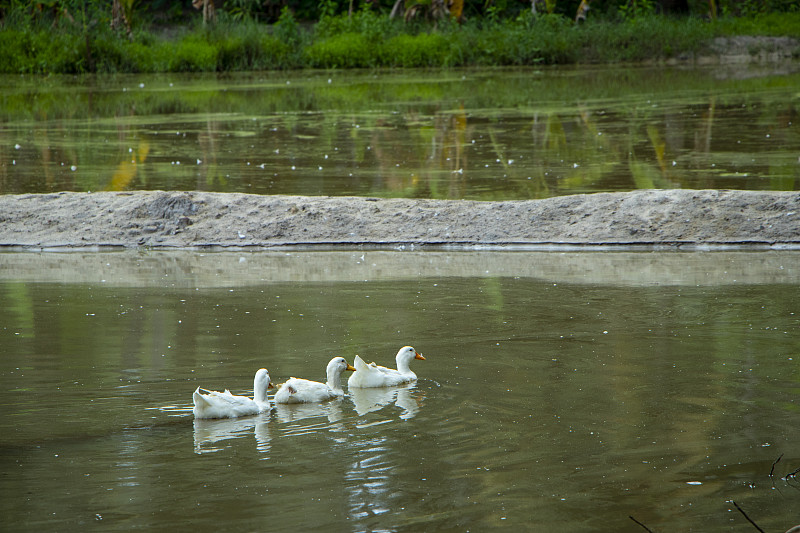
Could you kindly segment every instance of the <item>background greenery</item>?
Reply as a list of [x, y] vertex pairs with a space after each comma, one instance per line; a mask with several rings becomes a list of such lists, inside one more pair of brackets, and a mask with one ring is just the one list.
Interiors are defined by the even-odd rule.
[[0, 0], [0, 73], [164, 72], [227, 71], [303, 68], [355, 68], [496, 65], [516, 65], [656, 60], [693, 54], [719, 35], [800, 36], [800, 3], [788, 0], [593, 0], [586, 22], [574, 23], [579, 0], [546, 0], [532, 13], [530, 3], [510, 0], [465, 1], [461, 17], [436, 9], [435, 0], [406, 0], [399, 16], [389, 17], [394, 2], [387, 0], [360, 3], [341, 0], [219, 0], [216, 21], [208, 21], [186, 0], [181, 2], [120, 0], [129, 27], [111, 29], [112, 0]]

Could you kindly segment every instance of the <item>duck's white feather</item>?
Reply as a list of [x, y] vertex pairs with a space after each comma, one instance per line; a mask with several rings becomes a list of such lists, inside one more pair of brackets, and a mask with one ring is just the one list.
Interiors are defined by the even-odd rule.
[[329, 363], [326, 370], [328, 382], [324, 383], [293, 377], [280, 385], [274, 397], [275, 402], [279, 404], [302, 403], [316, 403], [342, 397], [344, 393], [339, 379], [343, 371], [356, 370], [341, 357], [335, 357]]
[[410, 361], [414, 359], [425, 360], [412, 346], [405, 346], [399, 350], [396, 356], [397, 370], [378, 365], [374, 363], [367, 364], [356, 354], [354, 361], [355, 373], [348, 379], [348, 386], [365, 388], [372, 387], [385, 387], [394, 386], [416, 380], [417, 376], [409, 367]]
[[214, 391], [198, 388], [193, 392], [193, 400], [194, 404], [193, 411], [195, 418], [207, 419], [212, 418], [235, 418], [250, 415], [257, 414], [270, 408], [270, 403], [266, 392], [272, 386], [268, 371], [261, 368], [255, 375], [254, 382], [254, 399], [243, 396], [234, 395], [227, 389], [223, 392]]

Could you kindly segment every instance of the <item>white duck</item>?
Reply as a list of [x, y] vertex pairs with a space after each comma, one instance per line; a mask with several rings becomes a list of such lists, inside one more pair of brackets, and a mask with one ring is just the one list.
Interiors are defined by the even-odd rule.
[[396, 358], [397, 369], [391, 369], [372, 363], [368, 365], [356, 354], [354, 361], [356, 371], [348, 380], [348, 387], [383, 387], [394, 386], [416, 380], [418, 376], [408, 367], [412, 359], [426, 360], [412, 346], [405, 346], [398, 351]]
[[268, 371], [263, 368], [257, 371], [254, 378], [254, 395], [253, 399], [243, 396], [232, 395], [227, 389], [223, 392], [205, 390], [198, 387], [193, 394], [194, 405], [193, 410], [195, 418], [205, 419], [216, 418], [234, 418], [242, 416], [253, 415], [271, 409], [267, 391], [273, 387]]
[[344, 396], [340, 381], [341, 373], [347, 370], [354, 371], [354, 367], [347, 363], [343, 357], [334, 357], [327, 366], [327, 382], [324, 383], [292, 377], [280, 386], [274, 397], [275, 402], [279, 404], [300, 403], [312, 403], [324, 401]]

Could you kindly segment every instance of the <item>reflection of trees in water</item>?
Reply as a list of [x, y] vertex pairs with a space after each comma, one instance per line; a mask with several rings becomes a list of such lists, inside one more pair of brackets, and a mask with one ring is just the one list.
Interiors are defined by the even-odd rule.
[[[558, 194], [642, 188], [793, 188], [797, 180], [796, 159], [780, 155], [800, 140], [791, 125], [797, 112], [791, 102], [775, 106], [754, 96], [752, 105], [711, 95], [702, 100], [680, 101], [580, 102], [555, 106], [549, 102], [522, 109], [470, 109], [468, 100], [453, 107], [408, 104], [395, 113], [380, 112], [359, 114], [330, 111], [276, 114], [252, 120], [207, 113], [196, 123], [197, 114], [167, 124], [148, 123], [149, 118], [131, 111], [116, 118], [113, 139], [107, 129], [58, 123], [36, 127], [33, 143], [0, 155], [23, 176], [33, 172], [41, 190], [70, 189], [188, 188], [192, 189], [314, 195], [347, 194], [443, 198], [539, 198]], [[4, 192], [22, 192], [14, 177], [4, 176]], [[765, 157], [765, 144], [777, 150], [778, 157]]]

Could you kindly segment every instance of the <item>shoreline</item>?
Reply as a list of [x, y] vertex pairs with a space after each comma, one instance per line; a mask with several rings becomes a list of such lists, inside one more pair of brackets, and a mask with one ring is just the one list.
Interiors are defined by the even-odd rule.
[[0, 195], [0, 251], [26, 250], [49, 251], [100, 249], [215, 249], [234, 250], [281, 249], [345, 250], [350, 249], [526, 250], [657, 249], [721, 250], [740, 249], [800, 249], [800, 192], [667, 189], [565, 196], [536, 200], [491, 201], [282, 196], [264, 196], [238, 193], [174, 192], [158, 191]]

